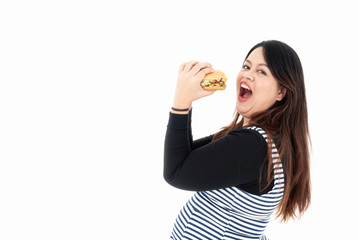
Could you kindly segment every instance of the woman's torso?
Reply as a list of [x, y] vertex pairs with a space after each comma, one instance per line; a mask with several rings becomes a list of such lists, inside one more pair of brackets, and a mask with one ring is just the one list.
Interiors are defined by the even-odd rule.
[[[266, 239], [263, 233], [270, 219], [271, 215], [281, 200], [283, 195], [284, 187], [284, 180], [283, 169], [279, 159], [279, 155], [275, 145], [272, 143], [272, 154], [274, 174], [274, 184], [273, 189], [262, 195], [257, 195], [251, 194], [237, 187], [230, 187], [216, 190], [196, 192], [192, 198], [188, 201], [181, 211], [176, 220], [171, 237], [171, 239]], [[255, 127], [248, 128], [258, 131], [267, 141], [267, 135], [261, 128]]]

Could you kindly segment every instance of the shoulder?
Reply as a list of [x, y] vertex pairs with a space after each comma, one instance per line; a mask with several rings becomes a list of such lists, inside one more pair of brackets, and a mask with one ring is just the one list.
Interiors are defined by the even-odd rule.
[[228, 133], [228, 135], [239, 136], [243, 138], [245, 138], [245, 140], [250, 142], [253, 143], [255, 142], [261, 144], [259, 145], [267, 146], [267, 135], [265, 131], [261, 128], [256, 126], [252, 126], [250, 127], [244, 127], [238, 128]]
[[267, 143], [267, 135], [265, 131], [261, 128], [256, 126], [252, 126], [243, 128], [244, 129], [251, 131], [252, 133], [258, 135], [256, 136], [261, 136]]
[[268, 147], [268, 145], [265, 138], [266, 138], [265, 132], [260, 128], [254, 128], [238, 128], [231, 131], [225, 136], [214, 141], [209, 145], [214, 144], [221, 147], [220, 148], [224, 148], [233, 153], [248, 154], [253, 154], [258, 155], [262, 157], [266, 155]]

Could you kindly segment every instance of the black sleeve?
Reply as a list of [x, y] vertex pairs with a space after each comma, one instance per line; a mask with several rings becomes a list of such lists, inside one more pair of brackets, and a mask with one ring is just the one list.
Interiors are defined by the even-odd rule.
[[207, 144], [211, 142], [212, 140], [214, 135], [209, 135], [211, 136], [207, 136], [196, 140], [192, 142], [191, 146], [191, 150], [194, 150]]
[[259, 133], [254, 130], [244, 129], [236, 129], [224, 137], [212, 142], [210, 137], [202, 139], [196, 147], [193, 141], [190, 128], [191, 115], [182, 115], [170, 113], [165, 140], [164, 155], [164, 179], [171, 185], [178, 188], [187, 190], [200, 191], [210, 190], [233, 186], [246, 185], [259, 182], [260, 169], [267, 152], [267, 145], [265, 140]]

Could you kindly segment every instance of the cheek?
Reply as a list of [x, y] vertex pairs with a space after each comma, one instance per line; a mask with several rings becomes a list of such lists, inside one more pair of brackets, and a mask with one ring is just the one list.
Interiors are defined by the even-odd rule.
[[277, 93], [278, 90], [274, 87], [272, 86], [267, 87], [269, 88], [263, 88], [261, 92], [261, 98], [263, 103], [268, 107], [275, 103], [276, 99]]

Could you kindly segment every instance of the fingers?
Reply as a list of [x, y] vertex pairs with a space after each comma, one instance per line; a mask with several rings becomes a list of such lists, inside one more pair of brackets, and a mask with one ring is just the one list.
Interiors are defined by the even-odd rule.
[[187, 72], [191, 72], [194, 76], [195, 75], [200, 71], [205, 68], [212, 68], [211, 64], [210, 64], [207, 62], [200, 62], [193, 60], [195, 61], [190, 61], [182, 64], [179, 69], [179, 71]]
[[179, 75], [182, 80], [183, 76], [185, 78], [193, 78], [194, 81], [197, 82], [201, 81], [205, 76], [205, 75], [214, 71], [214, 70], [211, 65], [207, 62], [190, 61], [190, 62], [183, 63], [180, 67], [179, 72], [180, 75]]
[[196, 60], [188, 62], [182, 64], [180, 67], [179, 71], [183, 71], [188, 72], [191, 70], [194, 65], [198, 63], [198, 61], [194, 61]]
[[202, 80], [205, 76], [205, 75], [214, 71], [215, 70], [211, 67], [206, 67], [204, 68], [203, 68], [197, 73], [196, 78], [200, 79]]
[[200, 62], [193, 66], [191, 70], [192, 74], [196, 75], [202, 71], [203, 70], [208, 69], [212, 70], [212, 68], [211, 64], [210, 64], [206, 62]]

